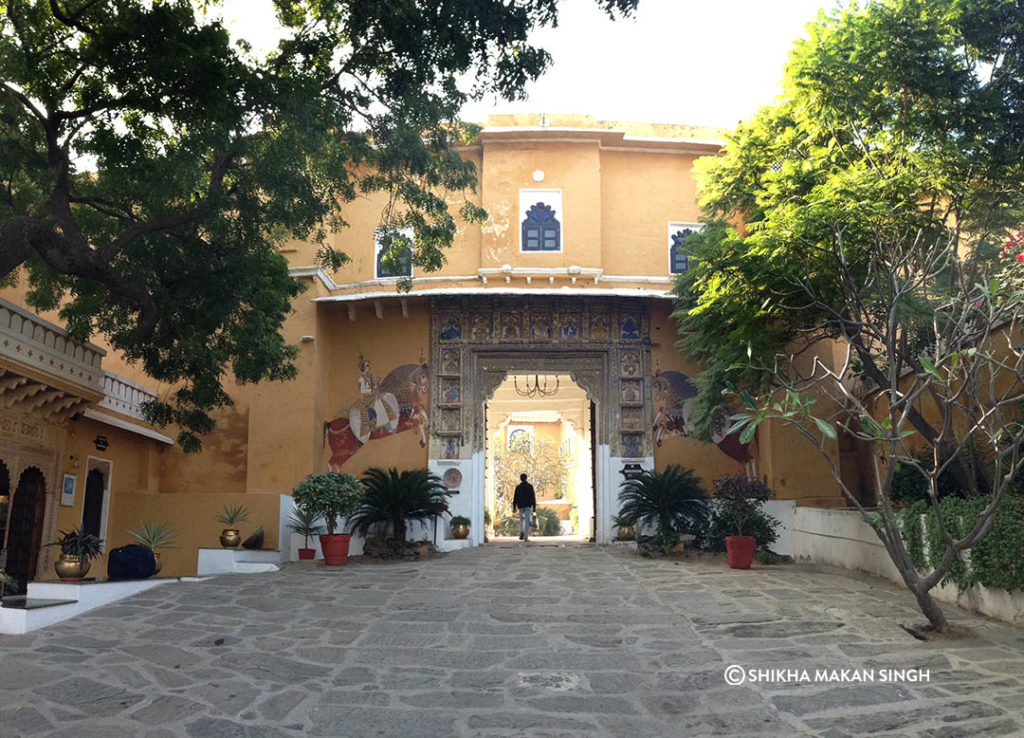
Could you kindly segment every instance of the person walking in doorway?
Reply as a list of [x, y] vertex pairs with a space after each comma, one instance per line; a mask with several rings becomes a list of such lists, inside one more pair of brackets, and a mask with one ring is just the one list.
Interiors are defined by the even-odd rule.
[[536, 505], [536, 498], [533, 486], [527, 482], [527, 475], [524, 473], [520, 475], [521, 483], [515, 488], [513, 500], [513, 511], [518, 510], [520, 518], [520, 540], [528, 540], [533, 511]]

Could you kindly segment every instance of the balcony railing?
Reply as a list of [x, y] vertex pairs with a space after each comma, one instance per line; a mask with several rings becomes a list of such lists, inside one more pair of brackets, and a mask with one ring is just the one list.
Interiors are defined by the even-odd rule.
[[85, 398], [93, 399], [104, 390], [104, 373], [100, 365], [105, 351], [97, 346], [72, 339], [67, 332], [36, 315], [0, 298], [0, 356], [13, 363], [18, 371], [25, 370], [28, 375], [42, 375], [41, 380], [52, 377], [82, 393]]

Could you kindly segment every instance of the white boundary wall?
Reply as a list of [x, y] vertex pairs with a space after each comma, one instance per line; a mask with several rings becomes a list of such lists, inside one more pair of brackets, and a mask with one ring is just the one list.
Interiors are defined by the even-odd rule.
[[[900, 575], [874, 531], [864, 521], [857, 511], [849, 510], [796, 507], [793, 516], [793, 535], [794, 559], [832, 565], [844, 568], [869, 572], [903, 585]], [[1010, 592], [977, 586], [959, 595], [955, 585], [941, 585], [932, 590], [933, 597], [938, 601], [956, 605], [1015, 625], [1024, 625], [1024, 592]]]

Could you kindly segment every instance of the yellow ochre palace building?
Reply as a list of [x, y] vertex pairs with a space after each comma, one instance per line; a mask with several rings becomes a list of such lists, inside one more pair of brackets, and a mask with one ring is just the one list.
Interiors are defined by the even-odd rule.
[[[138, 407], [145, 400], [167, 391], [103, 346], [76, 342], [56, 325], [56, 317], [26, 310], [23, 286], [0, 292], [0, 564], [21, 581], [51, 578], [56, 532], [78, 526], [105, 539], [107, 549], [130, 542], [126, 531], [146, 520], [166, 520], [178, 531], [177, 547], [164, 552], [164, 574], [195, 574], [197, 548], [218, 546], [216, 514], [227, 504], [244, 504], [251, 513], [246, 528], [264, 527], [268, 548], [294, 549], [286, 526], [292, 488], [311, 471], [340, 470], [360, 475], [367, 467], [430, 468], [454, 491], [450, 512], [471, 518], [471, 544], [483, 544], [485, 513], [496, 514], [495, 488], [504, 486], [515, 449], [529, 448], [554, 470], [555, 481], [538, 489], [542, 505], [556, 510], [566, 533], [599, 543], [610, 542], [619, 484], [630, 471], [679, 464], [693, 469], [705, 482], [733, 473], [765, 476], [779, 497], [805, 504], [843, 504], [830, 473], [783, 428], [766, 426], [747, 448], [730, 436], [709, 444], [692, 437], [688, 407], [700, 368], [677, 352], [671, 297], [674, 275], [688, 268], [686, 238], [701, 227], [692, 167], [696, 159], [720, 152], [720, 132], [683, 126], [605, 123], [581, 116], [493, 116], [461, 154], [478, 168], [479, 186], [471, 196], [490, 216], [484, 224], [461, 227], [442, 270], [425, 274], [405, 263], [389, 269], [381, 262], [376, 236], [385, 202], [364, 197], [344, 206], [349, 227], [333, 234], [334, 245], [352, 260], [332, 275], [315, 266], [315, 246], [294, 241], [284, 250], [294, 277], [307, 284], [284, 328], [287, 340], [301, 347], [295, 381], [254, 386], [229, 384], [234, 406], [216, 414], [217, 426], [199, 454], [185, 454], [172, 443], [173, 431], [147, 426]], [[857, 474], [857, 449], [838, 449], [845, 474]], [[412, 291], [399, 293], [395, 282], [411, 276]]]

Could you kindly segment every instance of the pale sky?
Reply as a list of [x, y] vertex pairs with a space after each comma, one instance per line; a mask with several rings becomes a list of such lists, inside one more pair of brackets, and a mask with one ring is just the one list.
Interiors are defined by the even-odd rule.
[[[777, 96], [786, 58], [794, 40], [805, 35], [804, 27], [822, 9], [833, 8], [836, 0], [641, 0], [635, 18], [610, 22], [593, 0], [566, 0], [560, 7], [560, 27], [537, 31], [535, 41], [552, 53], [554, 63], [547, 74], [528, 88], [529, 100], [515, 103], [486, 100], [465, 106], [463, 118], [481, 123], [489, 114], [519, 112], [544, 113], [585, 113], [604, 120], [692, 124], [731, 128]], [[231, 32], [248, 38], [258, 49], [272, 44], [274, 20], [268, 0], [225, 0], [224, 17]]]

